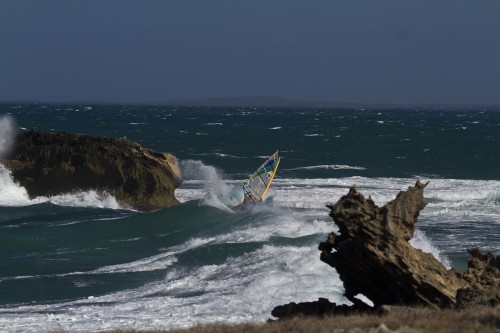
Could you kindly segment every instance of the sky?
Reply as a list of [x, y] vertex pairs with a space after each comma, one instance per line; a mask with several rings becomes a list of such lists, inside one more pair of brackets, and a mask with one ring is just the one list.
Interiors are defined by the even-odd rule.
[[249, 96], [276, 96], [289, 99], [364, 103], [445, 104], [500, 104], [500, 0], [488, 0], [222, 0], [0, 0], [0, 101], [24, 100], [55, 101], [145, 102], [150, 103], [190, 99]]

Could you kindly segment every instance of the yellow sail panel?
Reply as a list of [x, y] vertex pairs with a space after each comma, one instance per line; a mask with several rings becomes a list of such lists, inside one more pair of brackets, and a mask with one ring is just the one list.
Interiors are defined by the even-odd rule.
[[261, 201], [263, 198], [266, 194], [269, 189], [272, 182], [274, 178], [278, 167], [280, 162], [280, 158], [279, 155], [276, 164], [276, 166], [272, 175], [266, 188], [261, 197]]

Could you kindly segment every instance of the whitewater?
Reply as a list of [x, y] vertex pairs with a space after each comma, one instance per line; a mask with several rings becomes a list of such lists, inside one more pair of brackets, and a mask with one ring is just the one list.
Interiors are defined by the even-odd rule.
[[[350, 304], [343, 295], [343, 285], [334, 269], [319, 260], [318, 245], [336, 228], [325, 205], [335, 202], [353, 186], [380, 206], [395, 198], [398, 192], [414, 185], [417, 179], [429, 183], [424, 193], [427, 206], [421, 211], [412, 245], [432, 254], [447, 267], [465, 268], [466, 247], [477, 246], [498, 254], [500, 250], [500, 178], [482, 164], [483, 177], [471, 178], [469, 169], [475, 154], [489, 161], [491, 169], [498, 166], [494, 149], [484, 145], [477, 151], [462, 141], [471, 151], [462, 154], [459, 163], [445, 169], [442, 162], [458, 159], [453, 148], [443, 157], [445, 141], [435, 139], [448, 127], [453, 138], [463, 122], [470, 126], [484, 126], [477, 130], [487, 143], [498, 135], [491, 122], [470, 123], [492, 114], [450, 113], [441, 115], [416, 112], [412, 113], [326, 110], [184, 109], [125, 106], [120, 107], [53, 105], [40, 111], [41, 106], [26, 105], [4, 106], [17, 129], [35, 127], [46, 130], [62, 128], [80, 133], [92, 128], [100, 134], [128, 137], [160, 151], [169, 150], [178, 157], [185, 183], [175, 191], [181, 205], [152, 212], [138, 212], [122, 206], [109, 194], [90, 191], [47, 197], [29, 198], [25, 189], [15, 182], [7, 169], [0, 164], [0, 243], [2, 268], [0, 276], [0, 331], [17, 332], [59, 331], [82, 332], [115, 329], [169, 329], [207, 323], [266, 322], [275, 306], [291, 302], [314, 301], [321, 297], [340, 304]], [[276, 148], [282, 148], [282, 162], [265, 203], [247, 211], [235, 213], [228, 210], [243, 199], [242, 182]], [[234, 149], [234, 140], [245, 141], [250, 132], [259, 130], [262, 137], [270, 131], [275, 142], [267, 143], [269, 136]], [[377, 158], [360, 158], [359, 152], [376, 151], [376, 156], [387, 158], [383, 163], [391, 167], [380, 171]], [[372, 131], [372, 140], [362, 141], [359, 136], [359, 127]], [[419, 146], [410, 156], [399, 145]], [[357, 142], [342, 153], [341, 142]], [[418, 144], [422, 131], [432, 138]], [[374, 141], [387, 148], [378, 152]], [[409, 165], [408, 160], [419, 161], [420, 166]], [[323, 126], [334, 118], [335, 127]], [[334, 142], [336, 150], [327, 150]], [[349, 128], [357, 132], [349, 135]]]

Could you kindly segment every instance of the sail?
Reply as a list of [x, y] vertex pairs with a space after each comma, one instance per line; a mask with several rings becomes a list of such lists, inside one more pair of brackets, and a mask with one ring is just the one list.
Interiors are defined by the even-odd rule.
[[248, 180], [244, 182], [243, 188], [245, 196], [245, 200], [249, 200], [254, 203], [258, 203], [262, 201], [263, 198], [266, 194], [273, 180], [280, 162], [280, 150], [278, 150], [266, 160]]

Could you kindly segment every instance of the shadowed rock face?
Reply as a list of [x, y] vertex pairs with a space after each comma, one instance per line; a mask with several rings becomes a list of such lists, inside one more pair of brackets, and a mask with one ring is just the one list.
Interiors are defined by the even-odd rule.
[[456, 276], [455, 272], [448, 270], [430, 254], [414, 248], [408, 242], [413, 236], [419, 212], [425, 207], [423, 192], [426, 185], [418, 181], [415, 186], [399, 193], [395, 199], [379, 209], [370, 198], [367, 199], [353, 188], [335, 204], [327, 206], [331, 209], [330, 215], [339, 228], [340, 234], [331, 233], [325, 243], [321, 243], [319, 248], [322, 252], [320, 259], [335, 268], [344, 284], [346, 297], [356, 303], [354, 296], [360, 293], [366, 295], [377, 307], [384, 304], [427, 305], [438, 307], [454, 306], [457, 290], [468, 285]]
[[174, 155], [166, 153], [159, 153], [142, 147], [138, 144], [123, 138], [118, 139], [79, 135], [62, 132], [57, 134], [42, 133], [31, 131], [18, 135], [14, 146], [7, 159], [1, 162], [11, 170], [14, 180], [25, 187], [30, 197], [48, 196], [85, 190], [105, 191], [111, 194], [120, 202], [140, 210], [152, 210], [171, 206], [178, 203], [173, 192], [182, 182], [181, 174]]

